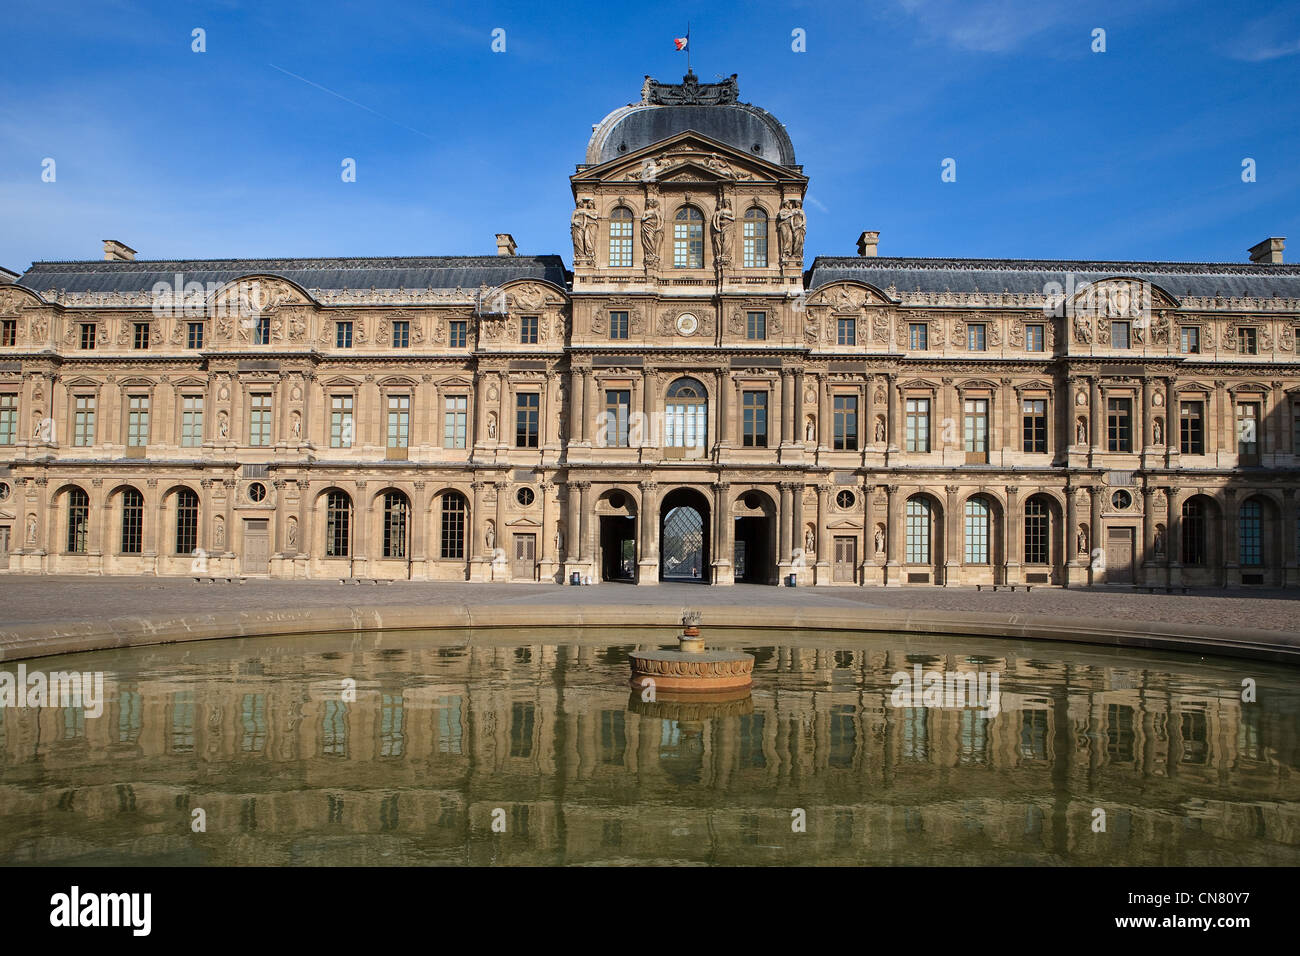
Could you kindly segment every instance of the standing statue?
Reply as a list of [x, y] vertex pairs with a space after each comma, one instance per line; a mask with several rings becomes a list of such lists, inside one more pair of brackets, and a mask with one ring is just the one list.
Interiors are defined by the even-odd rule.
[[288, 550], [297, 551], [297, 536], [298, 528], [297, 521], [292, 517], [289, 519], [286, 536], [286, 543]]
[[554, 539], [555, 545], [556, 559], [562, 559], [563, 555], [563, 550], [564, 538], [562, 530], [557, 528]]
[[495, 543], [496, 537], [495, 528], [493, 524], [489, 522], [485, 534], [486, 546], [487, 552], [492, 553], [495, 549]]
[[1155, 530], [1153, 546], [1155, 554], [1162, 556], [1165, 554], [1165, 538], [1163, 526], [1158, 525]]
[[593, 257], [595, 246], [595, 234], [598, 217], [594, 207], [594, 200], [588, 199], [581, 199], [578, 204], [571, 218], [571, 229], [575, 258], [589, 259]]
[[792, 251], [792, 257], [802, 259], [806, 232], [806, 216], [799, 201], [792, 201], [792, 215], [791, 219], [793, 236]]
[[731, 251], [731, 227], [735, 220], [735, 216], [725, 196], [720, 200], [711, 220], [713, 247], [715, 263], [721, 263], [730, 259]]
[[26, 524], [26, 539], [28, 547], [35, 547], [37, 538], [37, 520], [35, 515], [29, 515]]
[[794, 240], [793, 215], [793, 201], [787, 199], [782, 202], [777, 219], [777, 228], [781, 258], [789, 258], [793, 256]]
[[878, 417], [876, 421], [875, 430], [875, 441], [882, 444], [886, 439], [886, 427], [884, 419], [882, 417]]
[[882, 554], [885, 549], [885, 534], [884, 529], [878, 526], [874, 535], [874, 541], [875, 553]]
[[806, 530], [805, 537], [805, 553], [810, 556], [815, 554], [815, 536], [813, 531], [811, 528]]
[[1087, 532], [1084, 528], [1080, 528], [1077, 537], [1077, 552], [1081, 554], [1088, 554], [1088, 541]]
[[488, 418], [487, 427], [488, 438], [495, 441], [497, 428], [495, 413], [491, 413]]
[[1153, 424], [1153, 444], [1158, 446], [1163, 444], [1163, 429], [1162, 422], [1158, 419], [1156, 419]]
[[650, 195], [646, 201], [646, 208], [641, 220], [641, 235], [643, 250], [643, 258], [646, 266], [652, 268], [657, 266], [659, 262], [659, 249], [663, 228], [663, 217], [660, 210], [657, 197]]
[[814, 420], [810, 418], [807, 422], [806, 427], [806, 442], [812, 442], [815, 440], [815, 424]]
[[1079, 419], [1076, 430], [1076, 443], [1080, 445], [1087, 445], [1087, 424], [1085, 419]]

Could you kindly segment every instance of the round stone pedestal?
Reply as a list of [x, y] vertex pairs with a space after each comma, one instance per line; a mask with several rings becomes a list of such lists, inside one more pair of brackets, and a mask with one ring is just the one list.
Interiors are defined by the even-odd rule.
[[751, 686], [754, 657], [748, 653], [725, 651], [710, 651], [653, 650], [649, 651], [633, 651], [629, 655], [632, 672], [631, 685], [641, 690], [646, 679], [652, 680], [656, 691], [676, 694], [705, 693], [746, 689]]

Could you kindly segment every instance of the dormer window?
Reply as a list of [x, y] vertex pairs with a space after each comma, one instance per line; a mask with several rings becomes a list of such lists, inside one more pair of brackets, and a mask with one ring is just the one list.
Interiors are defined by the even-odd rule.
[[631, 267], [633, 263], [633, 216], [631, 210], [626, 207], [620, 206], [612, 210], [609, 221], [609, 266], [616, 268]]
[[674, 223], [673, 242], [673, 268], [694, 269], [704, 268], [703, 216], [699, 209], [692, 206], [683, 206], [676, 214]]
[[766, 213], [761, 209], [756, 207], [748, 210], [745, 215], [743, 227], [743, 267], [748, 268], [759, 268], [768, 266], [767, 241], [767, 231], [768, 223]]

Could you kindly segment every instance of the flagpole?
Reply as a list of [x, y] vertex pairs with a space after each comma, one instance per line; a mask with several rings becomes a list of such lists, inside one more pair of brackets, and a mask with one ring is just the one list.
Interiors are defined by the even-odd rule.
[[691, 58], [690, 35], [690, 25], [688, 20], [687, 40], [686, 47], [688, 55], [688, 75], [691, 71]]

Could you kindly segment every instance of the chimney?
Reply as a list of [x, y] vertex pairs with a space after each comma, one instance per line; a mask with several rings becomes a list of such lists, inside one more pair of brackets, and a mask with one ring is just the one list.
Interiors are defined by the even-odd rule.
[[877, 231], [863, 231], [857, 241], [859, 256], [868, 257], [876, 257], [878, 241], [880, 233]]
[[1249, 250], [1251, 263], [1264, 264], [1282, 264], [1285, 237], [1271, 237], [1253, 246]]
[[104, 259], [108, 261], [134, 261], [136, 251], [120, 241], [111, 239], [103, 239]]
[[516, 244], [512, 235], [507, 233], [496, 234], [497, 251], [498, 256], [512, 256], [516, 255]]

